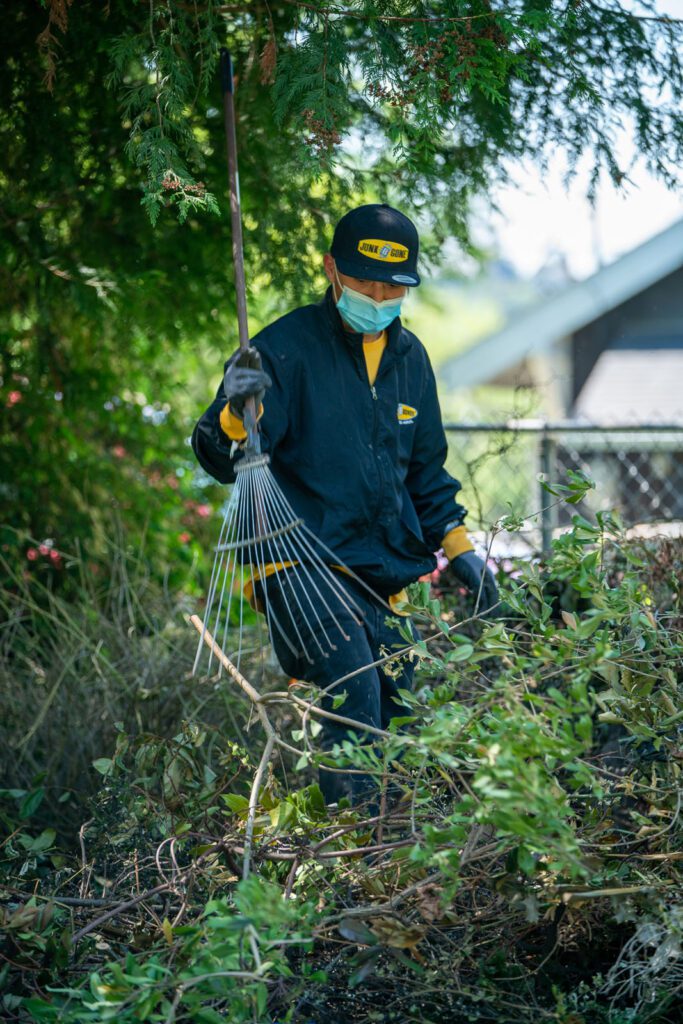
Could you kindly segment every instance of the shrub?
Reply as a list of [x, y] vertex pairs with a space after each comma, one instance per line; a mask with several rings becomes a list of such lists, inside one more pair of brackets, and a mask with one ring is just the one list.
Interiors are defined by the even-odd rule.
[[[560, 1024], [639, 1024], [667, 1019], [681, 986], [679, 870], [683, 857], [680, 826], [681, 682], [680, 580], [669, 544], [626, 542], [614, 518], [602, 514], [595, 525], [577, 516], [547, 561], [521, 564], [502, 588], [506, 613], [500, 621], [463, 622], [443, 577], [441, 599], [417, 585], [410, 598], [423, 623], [422, 639], [402, 655], [419, 659], [410, 719], [377, 747], [344, 745], [330, 754], [338, 768], [362, 766], [390, 782], [379, 819], [368, 819], [361, 808], [326, 809], [311, 774], [315, 760], [315, 693], [305, 717], [274, 678], [261, 683], [262, 709], [279, 740], [277, 759], [261, 760], [263, 738], [255, 725], [237, 741], [195, 721], [167, 737], [121, 730], [111, 756], [95, 759], [103, 790], [89, 805], [78, 857], [57, 850], [55, 832], [35, 826], [25, 796], [5, 851], [7, 1010], [24, 1019], [62, 1021], [159, 1019], [169, 1021], [267, 1020], [394, 1021], [554, 1021]], [[232, 688], [229, 700], [247, 715], [246, 696]]]

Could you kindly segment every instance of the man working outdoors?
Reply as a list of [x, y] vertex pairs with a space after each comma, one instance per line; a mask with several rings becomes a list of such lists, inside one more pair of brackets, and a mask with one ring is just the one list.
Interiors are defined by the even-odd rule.
[[[494, 578], [475, 552], [462, 524], [467, 511], [454, 500], [461, 485], [444, 470], [447, 449], [432, 367], [422, 343], [400, 323], [401, 305], [409, 287], [418, 286], [418, 233], [409, 218], [385, 204], [369, 204], [350, 211], [337, 224], [330, 252], [324, 256], [324, 271], [331, 284], [321, 302], [295, 309], [258, 333], [248, 352], [236, 352], [227, 362], [215, 400], [197, 423], [191, 442], [202, 467], [221, 483], [234, 482], [240, 442], [247, 437], [242, 421], [246, 399], [255, 395], [259, 407], [262, 449], [270, 455], [272, 471], [298, 516], [350, 569], [390, 606], [401, 600], [403, 587], [435, 568], [434, 552], [442, 547], [456, 577], [479, 598], [478, 611], [483, 613], [498, 601]], [[333, 711], [336, 680], [373, 663], [405, 642], [396, 626], [386, 623], [387, 609], [351, 577], [345, 576], [346, 585], [364, 614], [360, 625], [343, 606], [333, 609], [350, 638], [329, 655], [304, 662], [270, 624], [271, 640], [282, 669], [289, 675], [330, 689], [321, 696], [320, 707]], [[385, 730], [392, 717], [408, 713], [397, 694], [412, 687], [413, 664], [404, 658], [398, 672], [372, 666], [339, 684], [347, 696], [337, 714]], [[264, 587], [280, 627], [296, 637], [298, 576], [279, 563], [266, 566], [256, 587]], [[328, 805], [348, 796], [353, 804], [374, 791], [368, 774], [321, 769], [319, 782]], [[319, 740], [324, 751], [350, 737], [345, 725], [324, 718]]]

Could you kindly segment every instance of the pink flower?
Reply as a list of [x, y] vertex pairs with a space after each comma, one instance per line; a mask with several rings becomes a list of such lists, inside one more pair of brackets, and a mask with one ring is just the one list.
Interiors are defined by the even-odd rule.
[[50, 559], [56, 564], [61, 563], [61, 558], [60, 554], [57, 550], [53, 549], [49, 553]]
[[124, 458], [127, 454], [126, 448], [122, 445], [118, 444], [113, 446], [111, 450], [113, 455], [117, 458], [120, 459]]
[[191, 535], [187, 532], [183, 532], [178, 535], [178, 539], [184, 544], [188, 543], [191, 539]]
[[51, 555], [51, 549], [47, 544], [43, 543], [39, 545], [39, 553], [44, 556]]
[[207, 504], [201, 504], [196, 507], [196, 514], [202, 518], [206, 518], [210, 517], [211, 513], [211, 507]]
[[26, 555], [27, 559], [31, 561], [37, 560], [39, 553], [38, 549], [32, 547], [27, 550]]
[[6, 403], [7, 407], [11, 407], [19, 403], [22, 399], [22, 394], [19, 390], [14, 390], [9, 393], [8, 398]]

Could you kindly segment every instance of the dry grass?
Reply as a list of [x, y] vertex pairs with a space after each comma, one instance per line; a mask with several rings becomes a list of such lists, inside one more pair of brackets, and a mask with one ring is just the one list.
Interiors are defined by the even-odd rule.
[[240, 733], [228, 687], [214, 678], [193, 679], [190, 674], [197, 636], [185, 618], [194, 609], [190, 597], [170, 593], [150, 576], [143, 561], [118, 550], [112, 557], [110, 575], [102, 584], [72, 559], [69, 572], [80, 574], [80, 599], [68, 598], [52, 587], [30, 579], [4, 561], [0, 567], [7, 582], [0, 591], [0, 748], [9, 753], [0, 763], [0, 787], [29, 789], [44, 783], [46, 812], [62, 798], [60, 816], [66, 827], [78, 820], [82, 803], [101, 783], [92, 766], [93, 760], [112, 751], [116, 734], [115, 723], [121, 723], [128, 734], [174, 735], [181, 721], [197, 719]]

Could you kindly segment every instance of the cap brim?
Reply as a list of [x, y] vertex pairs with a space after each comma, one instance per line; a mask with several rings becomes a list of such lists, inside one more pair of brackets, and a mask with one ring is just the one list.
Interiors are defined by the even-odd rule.
[[417, 272], [403, 270], [399, 267], [385, 264], [371, 265], [367, 262], [354, 261], [335, 257], [336, 266], [341, 273], [363, 280], [374, 280], [396, 285], [402, 285], [413, 287], [420, 284], [420, 278]]

